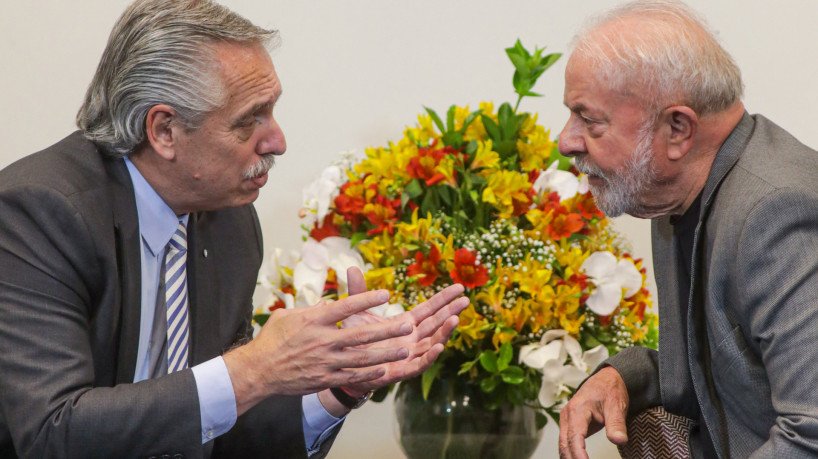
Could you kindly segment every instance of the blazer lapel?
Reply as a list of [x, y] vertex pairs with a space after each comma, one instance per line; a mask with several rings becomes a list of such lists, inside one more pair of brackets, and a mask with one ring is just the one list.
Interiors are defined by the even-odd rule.
[[703, 268], [703, 254], [706, 225], [710, 210], [720, 185], [738, 160], [746, 146], [755, 124], [753, 118], [745, 112], [739, 123], [722, 145], [715, 158], [703, 190], [699, 220], [694, 235], [689, 298], [684, 317], [686, 326], [689, 373], [698, 397], [701, 410], [716, 451], [723, 457], [725, 454], [722, 443], [723, 423], [719, 418], [717, 407], [720, 402], [711, 388], [710, 369], [701, 365], [710, 361], [710, 344], [707, 340], [708, 333], [705, 324], [705, 314], [706, 296], [702, 286], [703, 277], [707, 275]]
[[119, 333], [116, 367], [116, 383], [133, 383], [137, 357], [141, 315], [141, 262], [139, 226], [133, 187], [123, 159], [105, 160], [108, 175], [112, 178], [111, 185], [112, 207], [120, 292], [118, 329]]
[[218, 293], [216, 289], [217, 269], [209, 256], [208, 249], [212, 246], [207, 228], [206, 218], [201, 214], [191, 214], [188, 225], [188, 246], [187, 269], [189, 294], [190, 338], [191, 365], [201, 363], [222, 353], [219, 341], [220, 308], [218, 301]]

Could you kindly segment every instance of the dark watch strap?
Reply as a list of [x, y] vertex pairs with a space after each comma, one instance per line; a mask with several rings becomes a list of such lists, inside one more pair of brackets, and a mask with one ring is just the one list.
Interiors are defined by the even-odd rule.
[[339, 387], [333, 387], [329, 389], [336, 399], [343, 405], [349, 409], [354, 409], [358, 408], [364, 404], [371, 396], [372, 392], [368, 392], [359, 398], [357, 398], [349, 394], [343, 389]]

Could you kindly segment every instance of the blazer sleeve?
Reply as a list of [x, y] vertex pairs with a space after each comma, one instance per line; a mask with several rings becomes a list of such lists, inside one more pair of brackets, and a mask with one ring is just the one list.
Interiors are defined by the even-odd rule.
[[[818, 391], [814, 390], [818, 377], [818, 338], [818, 206], [816, 194], [789, 188], [772, 191], [757, 203], [748, 215], [740, 236], [736, 261], [739, 288], [740, 323], [747, 347], [744, 352], [760, 356], [770, 387], [771, 399], [777, 417], [766, 441], [753, 457], [814, 457], [818, 455]], [[733, 365], [742, 365], [743, 360], [739, 357]]]
[[603, 362], [594, 372], [606, 367], [613, 367], [621, 376], [626, 386], [629, 398], [628, 413], [629, 418], [638, 414], [646, 409], [663, 404], [661, 400], [658, 355], [657, 350], [639, 346], [625, 349]]
[[100, 261], [111, 234], [94, 234], [88, 229], [100, 226], [76, 210], [74, 199], [46, 186], [21, 185], [0, 190], [0, 350], [0, 429], [10, 432], [17, 455], [25, 457], [69, 458], [180, 455], [197, 458], [202, 455], [200, 415], [195, 382], [190, 369], [141, 383], [99, 387], [96, 383], [96, 354], [90, 343], [100, 337], [93, 334], [115, 333], [112, 327], [97, 327], [96, 321], [101, 320], [99, 304], [111, 301], [112, 290], [103, 285], [106, 279], [117, 278], [102, 271], [111, 267]]

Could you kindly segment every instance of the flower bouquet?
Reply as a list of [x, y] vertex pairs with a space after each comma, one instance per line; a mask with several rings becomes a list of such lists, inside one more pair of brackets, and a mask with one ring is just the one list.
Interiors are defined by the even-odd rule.
[[385, 316], [402, 313], [454, 282], [463, 284], [472, 303], [460, 316], [460, 323], [438, 361], [415, 383], [425, 398], [446, 380], [473, 389], [472, 401], [488, 411], [507, 404], [534, 407], [539, 428], [556, 413], [595, 366], [610, 355], [633, 345], [656, 346], [656, 317], [649, 312], [651, 301], [641, 260], [628, 254], [589, 193], [587, 181], [557, 149], [549, 130], [537, 123], [537, 115], [518, 111], [520, 100], [529, 95], [537, 78], [560, 57], [556, 54], [543, 55], [542, 48], [530, 54], [519, 41], [506, 51], [515, 67], [513, 82], [518, 98], [515, 107], [482, 102], [477, 110], [451, 105], [443, 118], [428, 107], [397, 141], [368, 149], [362, 161], [346, 152], [305, 189], [303, 210], [305, 241], [300, 253], [276, 251], [259, 281], [269, 300], [259, 299], [256, 320], [262, 324], [271, 309], [314, 304], [321, 299], [335, 299], [346, 294], [346, 268], [355, 265], [364, 271], [368, 289], [389, 289], [392, 300], [372, 311]]

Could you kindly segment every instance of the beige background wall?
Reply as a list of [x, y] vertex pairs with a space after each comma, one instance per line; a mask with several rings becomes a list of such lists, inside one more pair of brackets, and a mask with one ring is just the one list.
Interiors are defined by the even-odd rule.
[[[362, 153], [364, 148], [398, 138], [405, 124], [413, 123], [425, 105], [443, 111], [451, 104], [476, 106], [480, 100], [511, 101], [515, 98], [510, 81], [513, 70], [503, 51], [519, 37], [527, 47], [547, 45], [550, 51], [564, 51], [579, 23], [588, 15], [614, 3], [603, 0], [530, 0], [510, 2], [422, 0], [394, 2], [380, 0], [298, 1], [268, 0], [232, 0], [223, 2], [261, 25], [281, 29], [284, 44], [272, 55], [285, 91], [275, 113], [288, 138], [289, 153], [280, 160], [257, 204], [268, 247], [297, 248], [301, 235], [296, 215], [300, 204], [300, 189], [342, 150], [354, 149]], [[73, 130], [73, 120], [111, 28], [127, 0], [32, 0], [24, 2], [4, 1], [0, 21], [0, 167], [59, 140]], [[809, 145], [818, 147], [815, 109], [818, 105], [818, 30], [814, 25], [818, 10], [815, 0], [690, 0], [711, 23], [744, 72], [747, 110], [765, 114]], [[370, 405], [351, 415], [332, 452], [331, 459], [402, 457], [393, 438], [391, 404]], [[558, 133], [568, 114], [562, 102], [563, 59], [543, 77], [536, 89], [547, 97], [525, 100], [522, 109], [539, 112], [539, 122]], [[650, 260], [649, 223], [624, 217], [615, 223], [632, 241], [634, 254]], [[556, 458], [556, 428], [549, 426], [536, 458]], [[591, 439], [591, 457], [616, 457], [615, 450], [600, 435]]]

